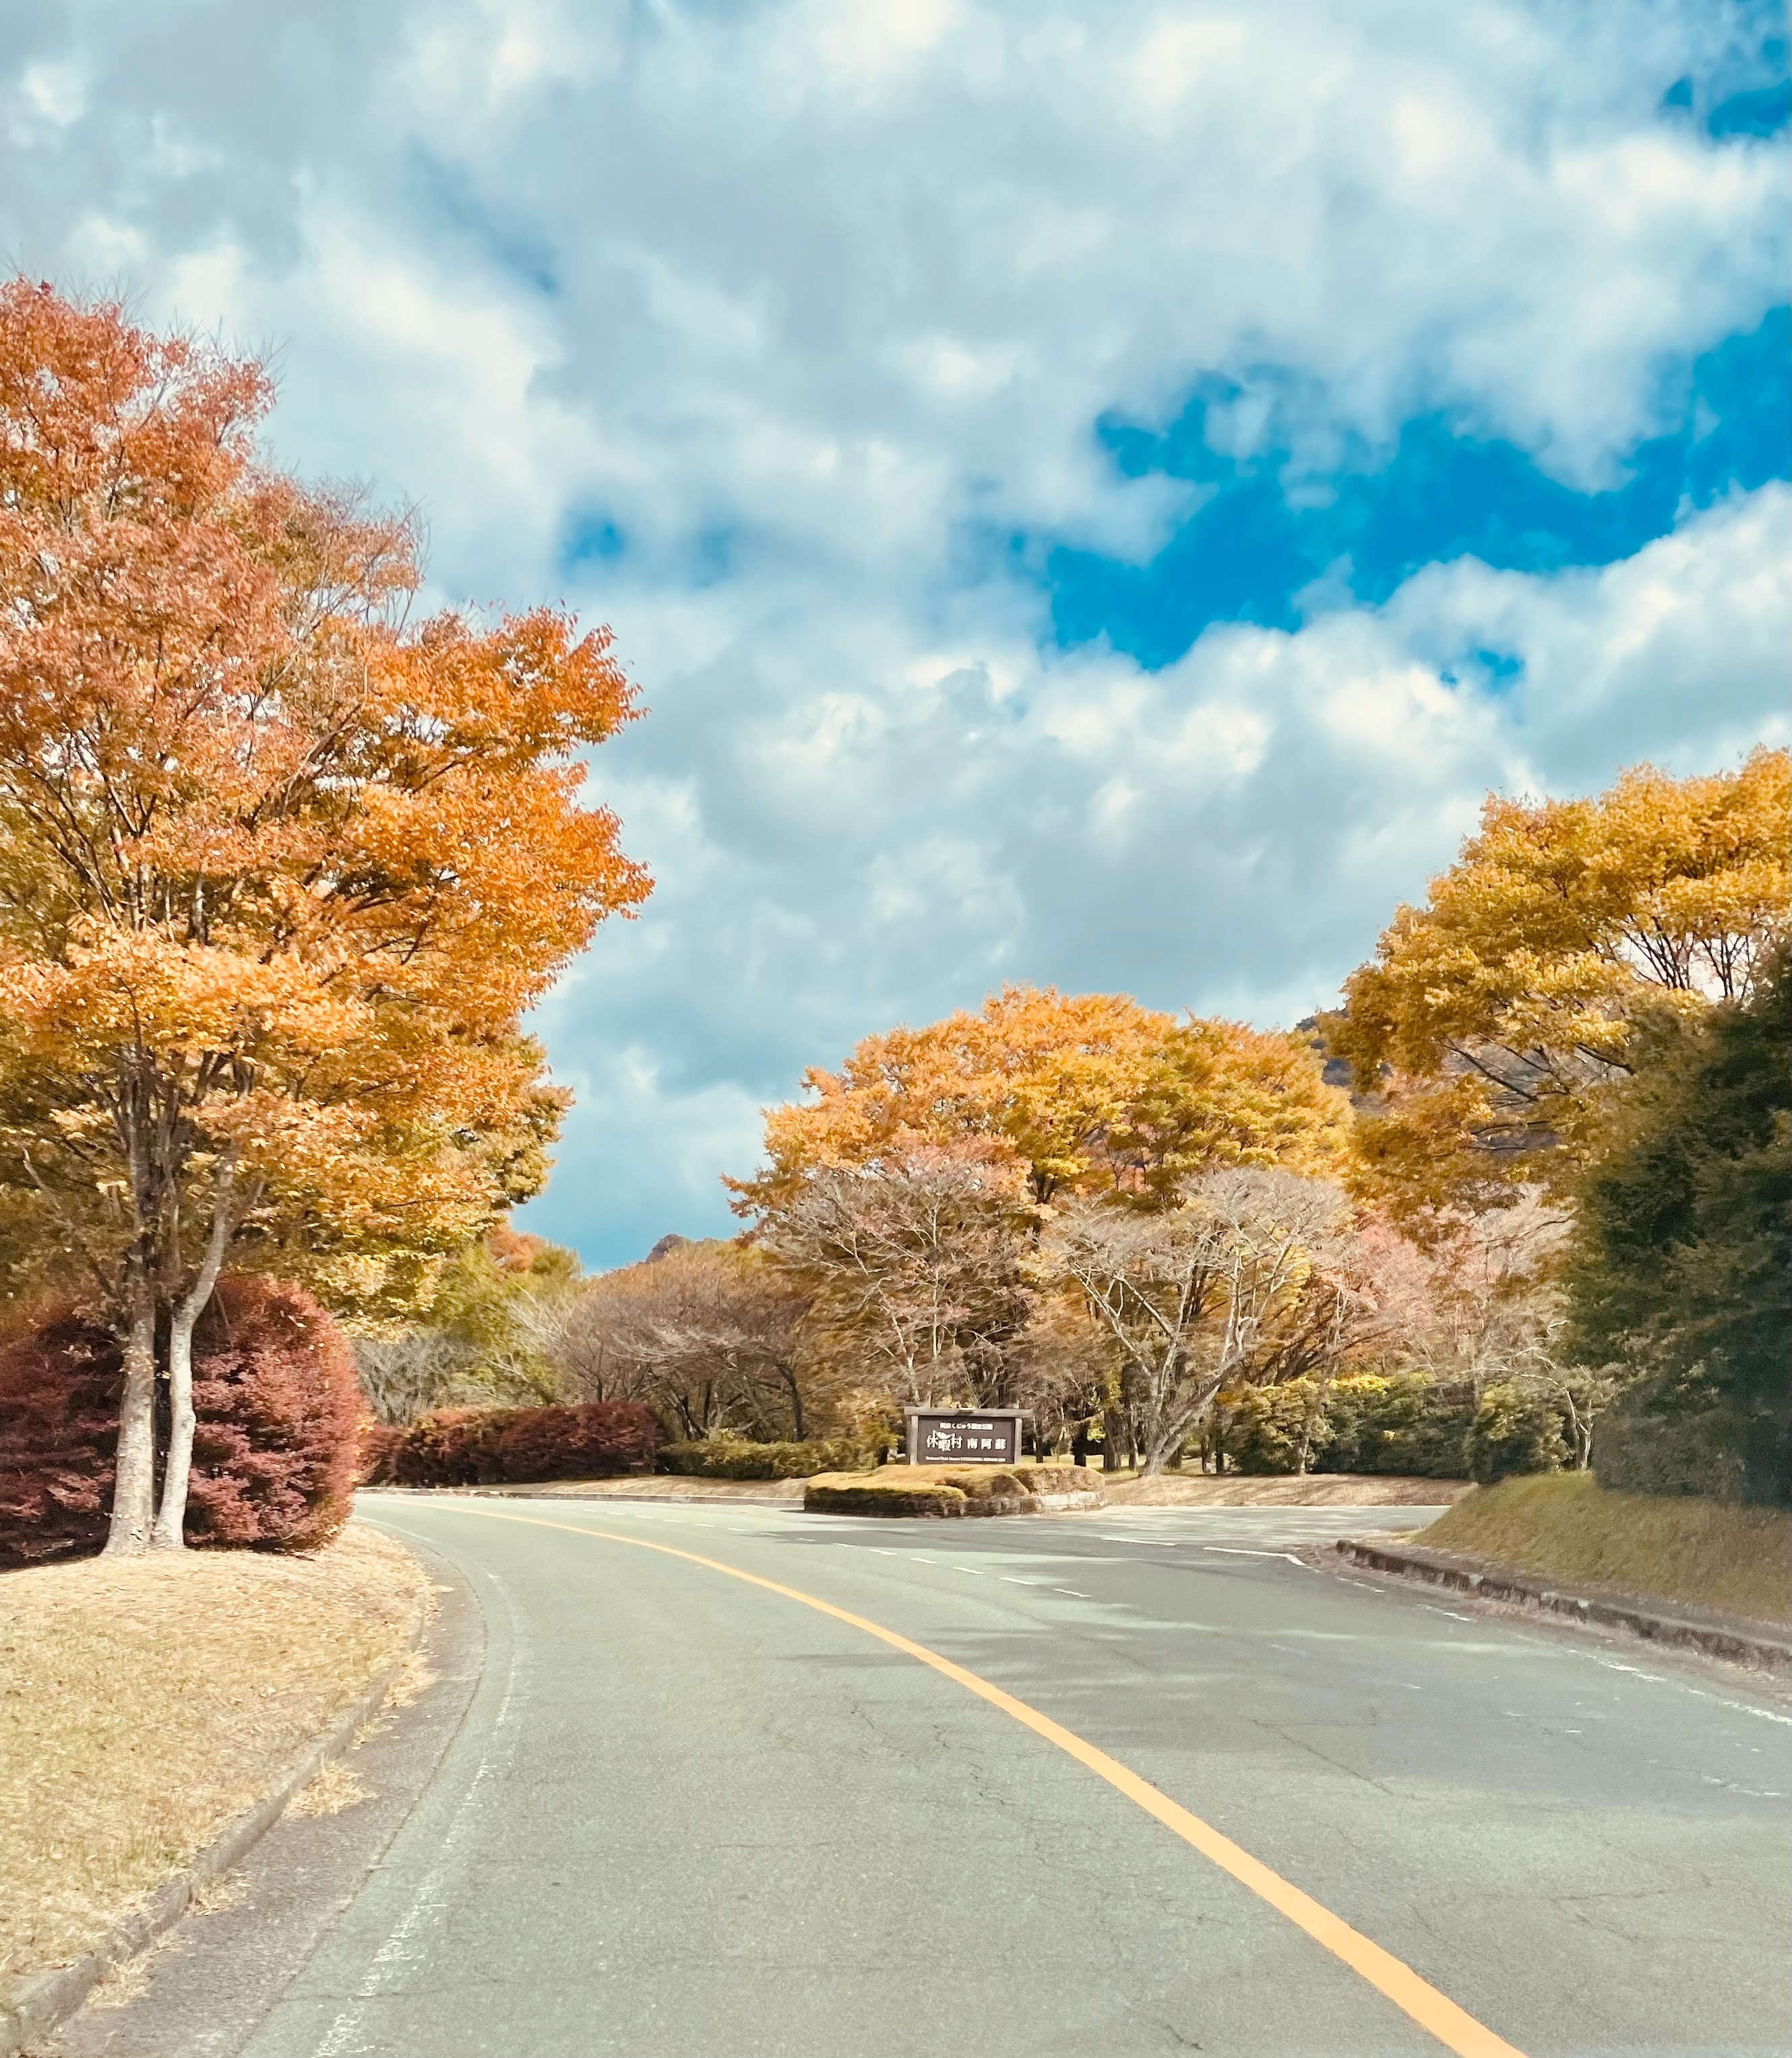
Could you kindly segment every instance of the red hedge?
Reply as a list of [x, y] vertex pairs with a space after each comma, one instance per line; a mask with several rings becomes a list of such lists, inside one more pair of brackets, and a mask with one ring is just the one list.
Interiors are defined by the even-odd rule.
[[197, 1421], [185, 1532], [189, 1542], [310, 1550], [336, 1536], [351, 1512], [361, 1396], [351, 1347], [332, 1317], [308, 1291], [292, 1282], [244, 1275], [221, 1280], [195, 1339], [194, 1397]]
[[[336, 1323], [307, 1291], [289, 1282], [242, 1275], [223, 1279], [194, 1336], [195, 1448], [185, 1533], [188, 1543], [306, 1551], [333, 1536], [349, 1512], [360, 1400], [351, 1352]], [[25, 1311], [0, 1336], [0, 1564], [97, 1551], [103, 1544], [111, 1493], [122, 1357], [117, 1338], [63, 1301]]]
[[[394, 1451], [376, 1446], [382, 1476], [407, 1486], [443, 1487], [598, 1476], [650, 1468], [658, 1432], [651, 1410], [637, 1404], [608, 1402], [519, 1409], [447, 1409], [423, 1418], [403, 1432]], [[375, 1475], [365, 1470], [362, 1476], [372, 1484]]]
[[117, 1339], [62, 1302], [30, 1309], [0, 1333], [0, 1565], [96, 1551], [104, 1542], [117, 1428], [121, 1357]]
[[357, 1463], [357, 1483], [371, 1485], [391, 1484], [396, 1481], [396, 1461], [407, 1432], [403, 1428], [380, 1423], [369, 1417], [362, 1421], [360, 1430]]
[[650, 1468], [657, 1441], [657, 1424], [650, 1410], [638, 1404], [611, 1402], [520, 1410], [498, 1435], [498, 1456], [503, 1477], [512, 1483], [585, 1476]]
[[407, 1486], [467, 1486], [493, 1482], [503, 1477], [497, 1456], [497, 1437], [518, 1411], [460, 1408], [439, 1410], [411, 1424], [396, 1454], [393, 1468], [397, 1483]]

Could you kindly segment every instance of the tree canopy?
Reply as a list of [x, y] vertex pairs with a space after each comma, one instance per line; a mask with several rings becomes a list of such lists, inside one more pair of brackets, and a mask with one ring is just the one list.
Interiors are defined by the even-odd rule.
[[1633, 1071], [1639, 1024], [1663, 1015], [1694, 1019], [1716, 1003], [1746, 998], [1787, 925], [1792, 766], [1786, 751], [1761, 749], [1734, 772], [1679, 781], [1646, 765], [1631, 770], [1599, 797], [1532, 802], [1492, 796], [1455, 865], [1432, 881], [1424, 907], [1402, 906], [1381, 937], [1375, 958], [1346, 982], [1345, 1011], [1325, 1022], [1329, 1048], [1353, 1063], [1359, 1090], [1385, 1097], [1384, 1107], [1359, 1122], [1359, 1144], [1373, 1190], [1407, 1211], [1460, 1202], [1484, 1206], [1540, 1178], [1565, 1187], [1599, 1153], [1623, 1084]]
[[1628, 1360], [1650, 1377], [1642, 1404], [1665, 1416], [1720, 1414], [1752, 1495], [1784, 1501], [1792, 1491], [1788, 1462], [1789, 1337], [1792, 1337], [1792, 979], [1782, 947], [1746, 999], [1726, 1003], [1694, 1024], [1669, 1017], [1651, 1026], [1645, 1039], [1650, 1058], [1611, 1151], [1586, 1180], [1570, 1292], [1575, 1342], [1585, 1358]]
[[581, 804], [582, 754], [638, 712], [607, 638], [546, 609], [484, 622], [456, 611], [410, 618], [421, 574], [414, 527], [341, 490], [307, 488], [262, 459], [253, 436], [272, 399], [264, 366], [133, 327], [116, 304], [82, 306], [18, 280], [0, 290], [0, 1172], [14, 1274], [72, 1265], [132, 1338], [115, 1535], [141, 1538], [149, 1357], [160, 1350], [176, 1422], [157, 1539], [178, 1543], [185, 1370], [192, 1328], [224, 1263], [264, 1263], [317, 1279], [338, 1302], [399, 1295], [541, 1181], [562, 1102], [519, 1019], [602, 918], [639, 902], [650, 882], [620, 849], [615, 816]]
[[1063, 1192], [1117, 1191], [1162, 1198], [1190, 1172], [1224, 1164], [1276, 1164], [1317, 1174], [1336, 1173], [1347, 1153], [1350, 1112], [1346, 1096], [1325, 1084], [1317, 1055], [1302, 1039], [1220, 1021], [1178, 1021], [1122, 995], [1075, 995], [1011, 984], [990, 997], [976, 1014], [961, 1011], [919, 1030], [904, 1027], [861, 1040], [837, 1074], [813, 1068], [804, 1078], [813, 1099], [774, 1107], [766, 1114], [766, 1170], [736, 1187], [744, 1213], [781, 1204], [813, 1169], [864, 1166], [907, 1144], [948, 1145], [971, 1137], [995, 1143], [1023, 1170], [1034, 1202], [1047, 1205]]

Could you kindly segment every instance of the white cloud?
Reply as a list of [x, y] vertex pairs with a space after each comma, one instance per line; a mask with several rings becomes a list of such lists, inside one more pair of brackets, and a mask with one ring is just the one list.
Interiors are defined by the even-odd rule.
[[[1656, 115], [1663, 89], [1724, 54], [1742, 17], [1715, 0], [1622, 0], [1579, 11], [1516, 0], [1293, 0], [1272, 10], [1194, 0], [439, 0], [375, 8], [317, 0], [283, 10], [37, 0], [0, 53], [0, 248], [34, 275], [137, 283], [147, 311], [281, 348], [280, 454], [310, 471], [367, 477], [423, 508], [445, 596], [568, 599], [614, 624], [655, 714], [603, 754], [598, 781], [662, 881], [645, 919], [606, 934], [545, 1018], [560, 1066], [584, 1095], [544, 1218], [624, 1252], [714, 1217], [713, 1171], [750, 1151], [753, 1107], [871, 1027], [975, 999], [1003, 975], [1111, 986], [1270, 1019], [1310, 1007], [1452, 847], [1488, 785], [1593, 785], [1640, 755], [1690, 767], [1732, 756], [1778, 720], [1786, 496], [1777, 489], [1724, 504], [1619, 566], [1539, 580], [1462, 563], [1422, 571], [1378, 611], [1337, 606], [1337, 578], [1318, 582], [1299, 634], [1220, 629], [1158, 674], [1101, 651], [1042, 658], [1038, 595], [1002, 572], [1003, 539], [1041, 530], [1142, 559], [1196, 496], [1174, 481], [1121, 479], [1092, 435], [1102, 414], [1173, 415], [1197, 373], [1235, 375], [1247, 391], [1214, 429], [1245, 451], [1265, 431], [1259, 368], [1312, 399], [1301, 460], [1322, 474], [1345, 433], [1381, 439], [1427, 407], [1521, 441], [1569, 483], [1607, 481], [1660, 416], [1660, 368], [1752, 324], [1784, 292], [1787, 164], [1778, 144], [1711, 143]], [[622, 532], [623, 554], [568, 566], [562, 546], [580, 519]], [[1520, 654], [1524, 670], [1496, 693], [1476, 653]]]

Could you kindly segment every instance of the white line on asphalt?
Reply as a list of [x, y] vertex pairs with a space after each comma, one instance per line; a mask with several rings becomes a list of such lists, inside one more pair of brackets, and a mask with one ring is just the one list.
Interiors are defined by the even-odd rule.
[[1059, 1588], [1054, 1588], [1053, 1591], [1060, 1594], [1078, 1598], [1091, 1598], [1078, 1590]]
[[1206, 1552], [1228, 1555], [1247, 1555], [1257, 1558], [1281, 1560], [1293, 1563], [1301, 1569], [1311, 1572], [1316, 1570], [1293, 1553], [1234, 1547], [1203, 1546], [1198, 1547]]
[[1792, 1716], [1748, 1703], [1738, 1702], [1691, 1685], [1687, 1681], [1653, 1673], [1594, 1652], [1583, 1651], [1575, 1654], [1587, 1656], [1605, 1668], [1635, 1676], [1651, 1683], [1675, 1685], [1695, 1697], [1707, 1699], [1729, 1710], [1749, 1714], [1784, 1726], [1792, 1726]]

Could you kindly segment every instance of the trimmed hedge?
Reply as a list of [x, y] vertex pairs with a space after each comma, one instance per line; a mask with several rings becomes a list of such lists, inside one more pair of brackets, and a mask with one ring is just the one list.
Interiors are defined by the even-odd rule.
[[361, 1394], [351, 1345], [336, 1321], [310, 1293], [294, 1282], [246, 1275], [221, 1278], [195, 1336], [193, 1394], [197, 1420], [185, 1528], [188, 1543], [309, 1551], [338, 1533], [351, 1512]]
[[848, 1438], [821, 1441], [756, 1443], [733, 1438], [718, 1438], [668, 1444], [659, 1452], [659, 1464], [665, 1471], [678, 1475], [744, 1480], [810, 1477], [821, 1473], [856, 1469], [864, 1460], [862, 1448]]
[[1010, 1468], [893, 1465], [871, 1473], [838, 1474], [812, 1479], [805, 1495], [805, 1510], [833, 1513], [913, 1516], [989, 1516], [1037, 1512], [1041, 1494], [1087, 1492], [1099, 1498], [1099, 1476], [1075, 1465], [1051, 1464]]
[[942, 1484], [882, 1482], [872, 1477], [854, 1480], [824, 1476], [812, 1479], [805, 1492], [805, 1510], [851, 1515], [921, 1517], [956, 1517], [967, 1514], [971, 1498], [960, 1488]]
[[447, 1408], [423, 1417], [404, 1430], [364, 1430], [362, 1483], [433, 1488], [530, 1483], [554, 1479], [594, 1477], [650, 1469], [658, 1431], [650, 1409], [631, 1402], [599, 1402], [578, 1405], [504, 1409]]
[[121, 1373], [118, 1339], [64, 1303], [50, 1303], [23, 1312], [0, 1337], [0, 1563], [14, 1564], [95, 1552], [104, 1544], [117, 1433]]
[[[253, 1275], [224, 1277], [195, 1330], [193, 1349], [196, 1426], [185, 1532], [188, 1544], [309, 1551], [329, 1540], [347, 1519], [355, 1470], [360, 1391], [347, 1339], [316, 1299], [297, 1284]], [[104, 1544], [112, 1492], [122, 1378], [122, 1349], [113, 1333], [62, 1300], [22, 1311], [0, 1335], [0, 1564], [96, 1553]]]

